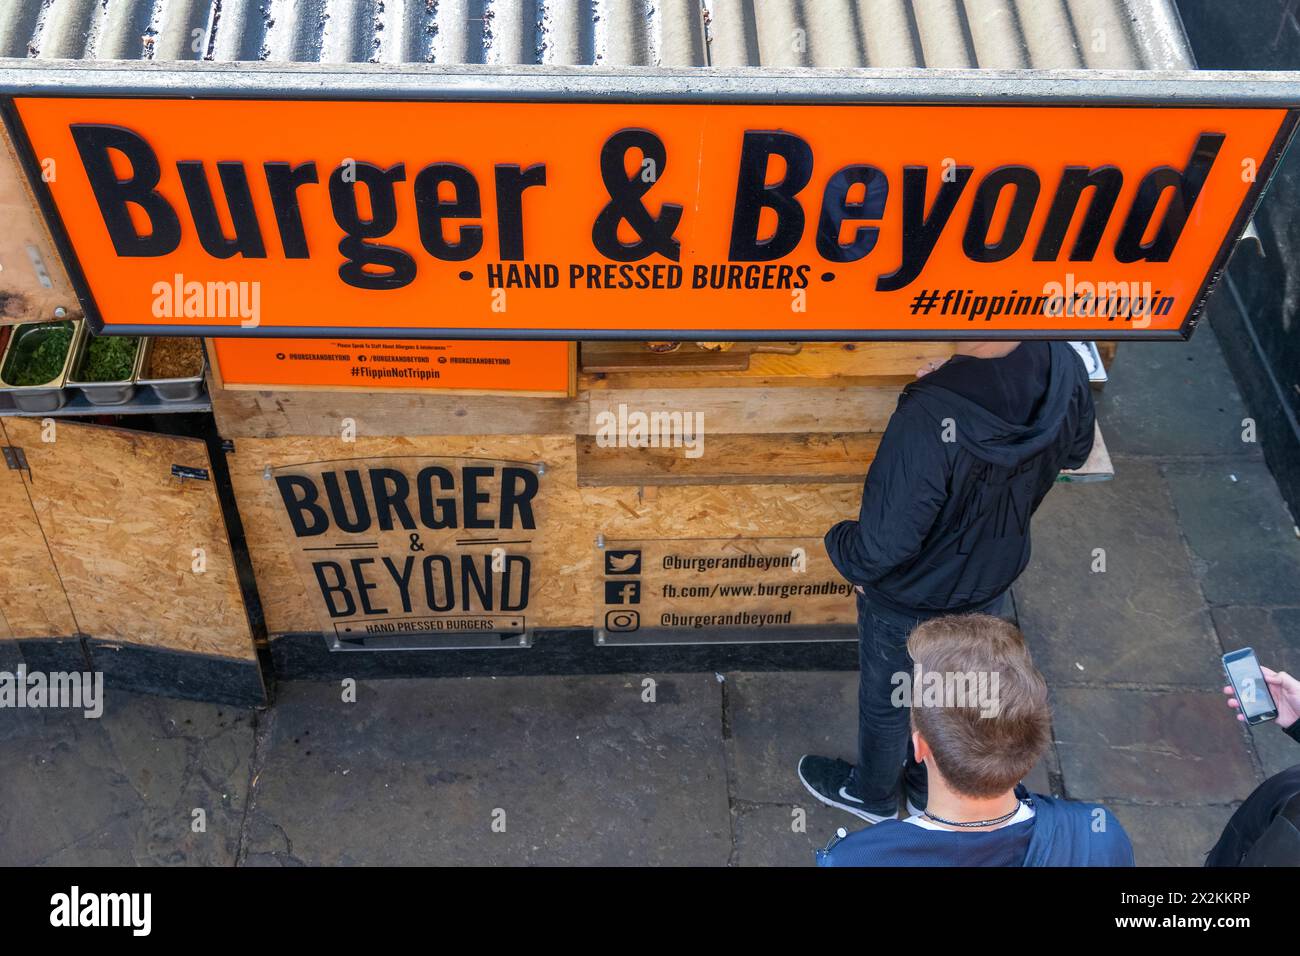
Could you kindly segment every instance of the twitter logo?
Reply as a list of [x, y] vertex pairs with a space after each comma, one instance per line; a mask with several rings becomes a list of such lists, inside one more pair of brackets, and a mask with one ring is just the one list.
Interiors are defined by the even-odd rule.
[[641, 570], [642, 554], [640, 550], [620, 551], [612, 550], [606, 552], [605, 561], [605, 574], [610, 575], [630, 575], [639, 574]]

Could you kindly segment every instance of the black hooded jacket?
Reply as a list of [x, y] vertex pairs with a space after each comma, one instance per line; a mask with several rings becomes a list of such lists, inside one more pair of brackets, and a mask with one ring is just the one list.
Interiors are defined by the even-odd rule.
[[[1038, 395], [1031, 385], [1019, 395], [1021, 423], [1008, 420], [983, 405], [945, 386], [947, 366], [905, 387], [866, 478], [859, 520], [837, 523], [826, 536], [826, 549], [839, 572], [851, 583], [862, 586], [869, 598], [897, 610], [952, 614], [976, 609], [1002, 594], [1027, 566], [1030, 556], [1030, 519], [1063, 468], [1077, 468], [1086, 461], [1094, 441], [1095, 413], [1085, 366], [1069, 344], [1052, 341], [1040, 361], [1046, 380]], [[1002, 362], [1006, 359], [963, 359], [969, 362]], [[1002, 415], [1013, 410], [1003, 402]]]

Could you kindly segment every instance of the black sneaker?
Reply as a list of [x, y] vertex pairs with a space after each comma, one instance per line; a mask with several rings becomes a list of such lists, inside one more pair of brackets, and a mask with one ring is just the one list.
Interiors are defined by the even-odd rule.
[[908, 814], [914, 816], [923, 814], [927, 806], [928, 798], [927, 792], [913, 790], [905, 786], [905, 803]]
[[822, 803], [845, 811], [873, 824], [888, 819], [896, 819], [898, 815], [896, 803], [890, 810], [869, 808], [853, 791], [852, 778], [853, 766], [843, 760], [812, 755], [804, 755], [800, 760], [798, 767], [799, 778], [808, 791]]

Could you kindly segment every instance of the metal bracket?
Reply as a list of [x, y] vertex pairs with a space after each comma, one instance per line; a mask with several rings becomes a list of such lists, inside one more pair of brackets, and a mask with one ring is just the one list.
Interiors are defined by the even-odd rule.
[[173, 477], [183, 481], [187, 479], [206, 481], [210, 481], [210, 476], [207, 469], [190, 467], [173, 464], [171, 467], [171, 473]]
[[10, 470], [27, 470], [30, 474], [30, 467], [27, 461], [24, 451], [21, 447], [7, 445], [3, 447], [3, 455], [7, 465]]
[[52, 288], [52, 281], [39, 250], [35, 245], [29, 244], [25, 248], [34, 273], [41, 286], [46, 289]]
[[523, 627], [516, 631], [469, 632], [448, 632], [442, 633], [420, 632], [403, 635], [368, 635], [353, 632], [345, 625], [336, 625], [336, 635], [322, 634], [327, 650], [332, 653], [423, 651], [454, 650], [485, 650], [531, 648], [533, 644], [533, 633]]
[[1243, 244], [1248, 243], [1252, 245], [1255, 254], [1263, 259], [1266, 255], [1262, 241], [1257, 229], [1253, 216], [1248, 222], [1237, 244]]

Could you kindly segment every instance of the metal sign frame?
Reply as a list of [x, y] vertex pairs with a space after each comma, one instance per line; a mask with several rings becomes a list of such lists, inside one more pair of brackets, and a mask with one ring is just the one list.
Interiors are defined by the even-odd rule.
[[[1255, 211], [1294, 134], [1300, 114], [1300, 72], [1192, 71], [1034, 71], [841, 69], [514, 67], [351, 64], [220, 64], [201, 62], [157, 65], [132, 61], [109, 65], [0, 59], [0, 112], [92, 329], [110, 334], [275, 337], [457, 338], [633, 340], [671, 336], [695, 340], [960, 340], [1052, 339], [1179, 340], [1188, 338], [1198, 322], [1207, 297]], [[242, 329], [207, 325], [115, 324], [106, 328], [13, 101], [14, 97], [441, 102], [816, 105], [926, 105], [1286, 109], [1288, 113], [1179, 330], [1129, 329], [1106, 335], [1095, 329], [1044, 330], [1020, 335], [1011, 330], [698, 330], [686, 334], [664, 329], [466, 329], [309, 326]]]

